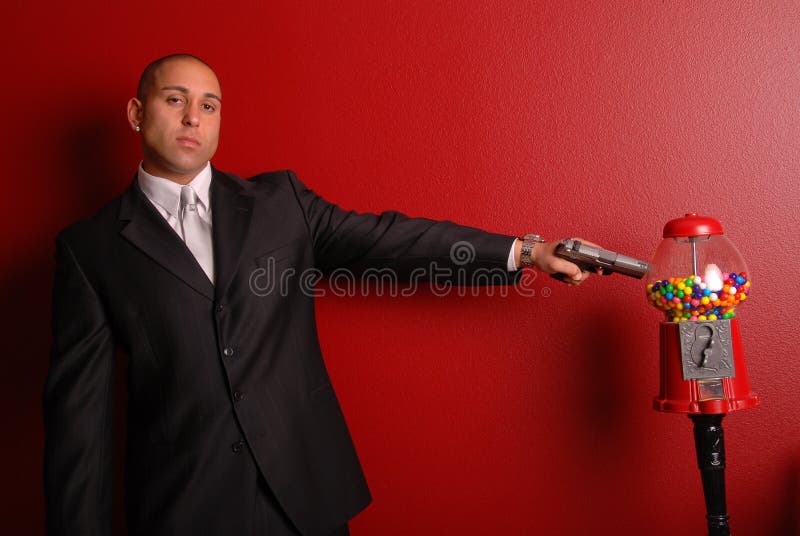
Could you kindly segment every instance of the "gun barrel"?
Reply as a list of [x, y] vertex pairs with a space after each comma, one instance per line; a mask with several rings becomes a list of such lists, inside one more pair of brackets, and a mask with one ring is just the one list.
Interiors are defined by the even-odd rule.
[[620, 254], [617, 258], [615, 265], [622, 271], [625, 271], [626, 275], [630, 275], [639, 279], [643, 278], [645, 274], [649, 271], [649, 264], [640, 260]]

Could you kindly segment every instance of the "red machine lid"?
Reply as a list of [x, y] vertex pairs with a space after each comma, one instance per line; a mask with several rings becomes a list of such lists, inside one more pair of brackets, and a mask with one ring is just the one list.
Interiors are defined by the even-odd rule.
[[687, 213], [684, 217], [671, 220], [665, 226], [663, 232], [663, 237], [667, 238], [714, 235], [723, 234], [722, 224], [717, 220], [709, 217], [700, 216], [696, 213]]

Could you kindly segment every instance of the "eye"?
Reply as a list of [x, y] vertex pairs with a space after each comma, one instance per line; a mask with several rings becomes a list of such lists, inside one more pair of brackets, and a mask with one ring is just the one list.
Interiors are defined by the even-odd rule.
[[179, 96], [171, 96], [167, 98], [167, 102], [172, 103], [181, 103], [183, 102], [183, 98]]
[[201, 106], [204, 111], [207, 111], [212, 112], [216, 110], [216, 108], [213, 104], [209, 103], [205, 103], [201, 104]]

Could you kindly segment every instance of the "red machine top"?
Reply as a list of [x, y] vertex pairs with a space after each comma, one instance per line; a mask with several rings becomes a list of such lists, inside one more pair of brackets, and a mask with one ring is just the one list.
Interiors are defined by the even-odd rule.
[[697, 213], [687, 213], [684, 217], [671, 220], [665, 226], [663, 232], [663, 237], [668, 238], [698, 236], [719, 235], [723, 234], [723, 229], [721, 223], [717, 220], [713, 218], [698, 215]]

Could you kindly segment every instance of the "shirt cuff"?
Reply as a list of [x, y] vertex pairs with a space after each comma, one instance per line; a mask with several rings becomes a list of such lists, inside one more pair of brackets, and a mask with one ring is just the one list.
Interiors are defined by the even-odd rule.
[[514, 272], [518, 270], [515, 261], [514, 257], [515, 247], [517, 240], [515, 238], [511, 245], [511, 248], [508, 256], [507, 263], [507, 270], [510, 272]]

